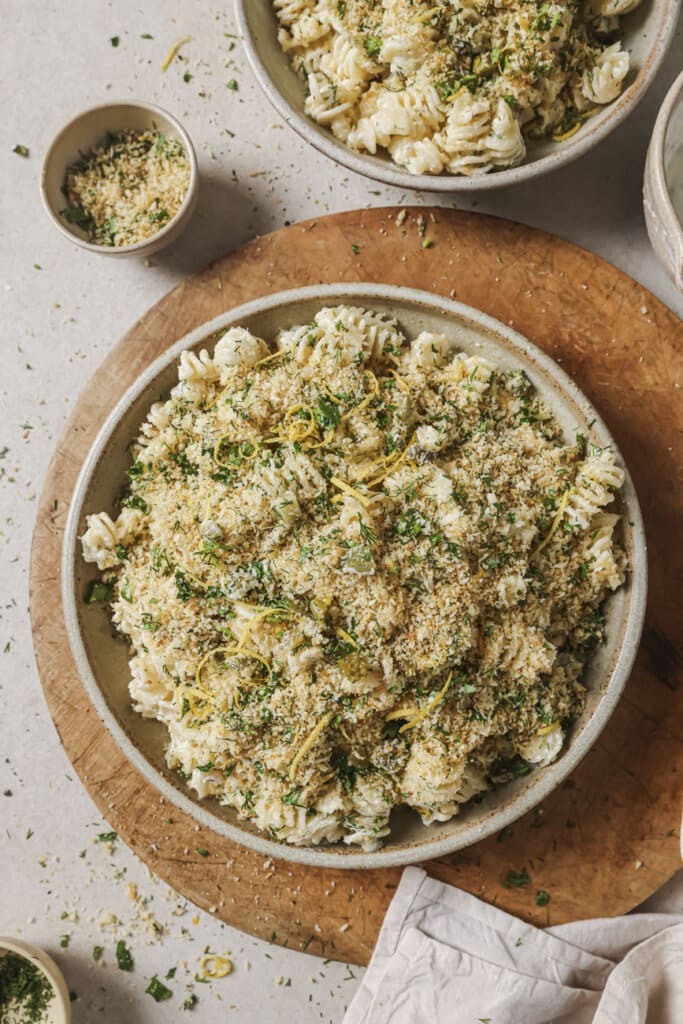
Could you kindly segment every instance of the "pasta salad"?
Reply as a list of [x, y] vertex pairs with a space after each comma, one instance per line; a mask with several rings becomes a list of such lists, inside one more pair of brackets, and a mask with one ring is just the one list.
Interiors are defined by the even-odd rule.
[[584, 707], [584, 666], [604, 634], [603, 600], [624, 581], [626, 555], [614, 536], [619, 517], [608, 509], [624, 478], [612, 452], [591, 447], [580, 434], [569, 445], [524, 370], [501, 370], [476, 353], [457, 352], [446, 335], [424, 332], [409, 339], [395, 320], [366, 308], [322, 307], [311, 322], [280, 331], [272, 348], [242, 326], [226, 330], [211, 351], [184, 351], [169, 399], [153, 404], [137, 438], [119, 515], [90, 514], [82, 541], [83, 557], [102, 570], [87, 599], [110, 601], [114, 624], [130, 645], [130, 697], [138, 713], [162, 722], [168, 732], [167, 761], [200, 797], [214, 797], [278, 840], [299, 844], [342, 841], [373, 850], [389, 832], [392, 808], [406, 804], [427, 823], [446, 820], [486, 789], [551, 762], [562, 750], [567, 728]]
[[371, 153], [387, 151], [395, 163], [415, 174], [473, 174], [517, 165], [526, 157], [526, 139], [548, 137], [560, 142], [577, 132], [586, 118], [619, 95], [629, 68], [629, 57], [619, 42], [619, 18], [638, 5], [639, 0], [439, 0], [295, 0], [272, 0], [280, 26], [278, 39], [294, 68], [306, 80], [306, 113], [354, 150]]

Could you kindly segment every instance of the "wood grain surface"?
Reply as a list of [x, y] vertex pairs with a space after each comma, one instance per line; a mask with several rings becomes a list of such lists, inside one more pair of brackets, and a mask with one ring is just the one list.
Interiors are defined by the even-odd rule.
[[[37, 516], [31, 565], [31, 612], [37, 661], [48, 705], [67, 754], [103, 815], [150, 868], [186, 897], [236, 927], [277, 943], [360, 965], [367, 962], [401, 871], [341, 871], [271, 862], [198, 826], [160, 797], [123, 756], [89, 704], [68, 647], [59, 594], [59, 561], [64, 518], [80, 465], [111, 406], [150, 361], [187, 332], [220, 313], [257, 296], [305, 284], [345, 282], [385, 282], [457, 297], [514, 326], [563, 365], [601, 412], [629, 464], [643, 508], [649, 547], [650, 589], [646, 628], [634, 671], [615, 714], [594, 749], [558, 791], [502, 835], [425, 866], [429, 872], [539, 925], [626, 912], [657, 889], [680, 867], [679, 828], [683, 795], [683, 688], [681, 684], [681, 468], [683, 325], [679, 319], [641, 286], [599, 258], [557, 238], [511, 222], [452, 210], [409, 208], [347, 212], [288, 227], [255, 240], [181, 283], [135, 324], [102, 365], [77, 404], [50, 465]], [[508, 871], [526, 866], [532, 881], [525, 889], [506, 889], [501, 883]], [[536, 907], [535, 894], [541, 888], [551, 895], [547, 907]]]

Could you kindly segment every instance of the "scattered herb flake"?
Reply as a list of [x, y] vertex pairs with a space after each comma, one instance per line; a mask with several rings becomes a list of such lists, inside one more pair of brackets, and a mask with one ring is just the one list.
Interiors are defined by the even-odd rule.
[[116, 959], [119, 969], [126, 972], [132, 971], [134, 965], [134, 961], [131, 953], [127, 948], [124, 940], [120, 939], [117, 943], [116, 948]]
[[153, 976], [145, 990], [146, 994], [150, 994], [156, 1002], [160, 1002], [168, 1000], [172, 997], [172, 991], [160, 981], [156, 975]]
[[513, 870], [510, 870], [501, 884], [507, 889], [518, 888], [524, 888], [529, 884], [531, 880], [526, 867], [525, 867], [518, 873]]

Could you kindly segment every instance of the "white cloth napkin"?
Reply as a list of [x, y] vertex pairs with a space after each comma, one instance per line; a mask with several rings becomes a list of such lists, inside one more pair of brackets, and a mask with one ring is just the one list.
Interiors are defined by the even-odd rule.
[[683, 915], [644, 914], [574, 923], [541, 930], [453, 887], [430, 878], [421, 868], [406, 868], [387, 914], [369, 967], [343, 1021], [347, 1024], [542, 1024], [683, 1024]]

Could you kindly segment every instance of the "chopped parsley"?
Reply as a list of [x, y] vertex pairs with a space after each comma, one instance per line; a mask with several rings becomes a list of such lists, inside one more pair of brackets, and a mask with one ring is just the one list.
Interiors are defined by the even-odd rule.
[[150, 995], [157, 1002], [162, 1002], [171, 999], [173, 994], [171, 990], [161, 981], [160, 981], [155, 974], [150, 980], [145, 992], [145, 993]]
[[132, 955], [128, 949], [123, 938], [117, 941], [115, 952], [116, 960], [119, 969], [125, 972], [130, 972], [133, 970], [134, 962]]

